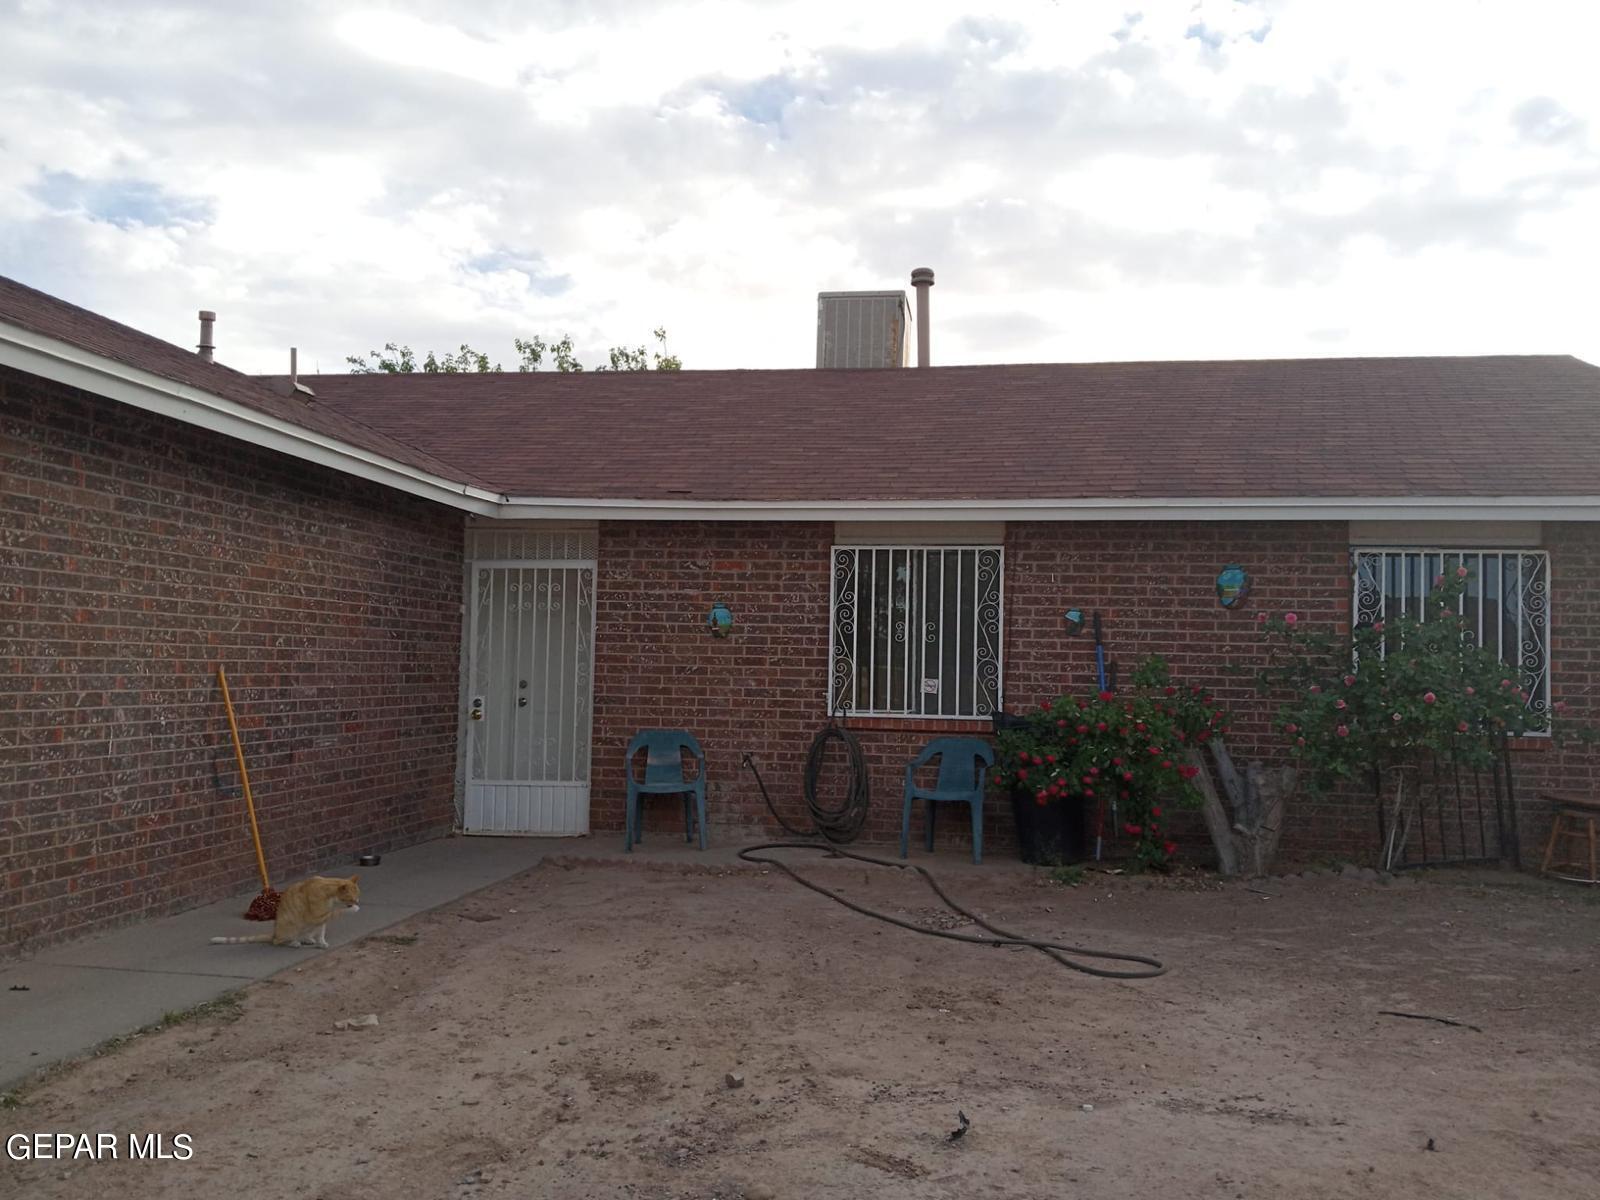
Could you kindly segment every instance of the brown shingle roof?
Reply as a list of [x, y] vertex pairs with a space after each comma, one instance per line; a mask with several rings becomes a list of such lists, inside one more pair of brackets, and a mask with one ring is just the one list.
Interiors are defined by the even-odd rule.
[[198, 355], [6, 278], [0, 275], [0, 322], [53, 338], [173, 382], [183, 384], [412, 467], [456, 482], [484, 486], [476, 472], [447, 463], [428, 451], [361, 422], [359, 415], [276, 393], [260, 378], [200, 359]]
[[919, 369], [365, 375], [311, 375], [314, 403], [276, 393], [267, 377], [251, 377], [1, 277], [0, 321], [62, 341], [459, 483], [530, 497], [685, 501], [1028, 500], [1199, 498], [1600, 496], [1600, 369], [1565, 355], [978, 366]]
[[320, 403], [474, 470], [514, 497], [784, 501], [867, 500], [1600, 495], [1600, 369], [1565, 355], [988, 366], [869, 370], [687, 371], [676, 373], [321, 375], [311, 379]]

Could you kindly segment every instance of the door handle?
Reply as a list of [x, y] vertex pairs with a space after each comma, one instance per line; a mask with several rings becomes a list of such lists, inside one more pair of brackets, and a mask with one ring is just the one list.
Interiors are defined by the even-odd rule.
[[472, 700], [469, 712], [469, 719], [476, 721], [481, 721], [484, 716], [484, 698], [481, 696], [475, 696]]

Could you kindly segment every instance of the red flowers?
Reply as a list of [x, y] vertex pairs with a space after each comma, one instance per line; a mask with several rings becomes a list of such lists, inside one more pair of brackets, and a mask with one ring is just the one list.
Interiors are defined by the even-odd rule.
[[1193, 765], [1184, 765], [1179, 768], [1179, 774], [1185, 780], [1190, 780], [1196, 777], [1199, 772], [1199, 768]]
[[1349, 736], [1349, 728], [1345, 725], [1342, 724], [1337, 726], [1335, 732], [1338, 737], [1344, 738]]
[[1099, 694], [1098, 698], [1102, 701], [1110, 701], [1114, 698], [1114, 694], [1108, 690], [1102, 690]]
[[1139, 836], [1143, 831], [1142, 826], [1136, 824], [1128, 823], [1124, 825], [1124, 832], [1131, 836]]
[[1345, 686], [1350, 687], [1354, 686], [1357, 681], [1356, 676], [1352, 674], [1347, 674], [1343, 679]]
[[1298, 617], [1294, 612], [1290, 612], [1284, 615], [1284, 621], [1286, 625], [1292, 627], [1297, 623]]
[[1430, 705], [1436, 703], [1437, 698], [1434, 692], [1428, 691], [1422, 697], [1424, 703]]
[[1165, 853], [1169, 856], [1176, 854], [1178, 847], [1175, 842], [1166, 841], [1163, 846]]

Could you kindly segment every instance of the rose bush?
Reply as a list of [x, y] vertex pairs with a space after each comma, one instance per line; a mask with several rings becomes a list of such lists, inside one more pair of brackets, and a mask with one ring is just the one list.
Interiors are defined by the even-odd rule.
[[[1268, 666], [1257, 677], [1261, 687], [1284, 698], [1274, 726], [1286, 740], [1308, 786], [1322, 790], [1346, 778], [1413, 764], [1428, 754], [1478, 770], [1491, 766], [1497, 736], [1552, 731], [1552, 716], [1533, 705], [1513, 669], [1472, 641], [1468, 622], [1460, 615], [1460, 601], [1470, 579], [1465, 568], [1435, 579], [1421, 615], [1398, 617], [1357, 628], [1348, 640], [1299, 630], [1293, 613], [1268, 618], [1261, 624], [1272, 641]], [[1593, 731], [1555, 721], [1553, 733], [1593, 741]]]
[[1178, 847], [1166, 837], [1165, 808], [1197, 807], [1203, 798], [1192, 781], [1198, 769], [1181, 761], [1186, 747], [1203, 744], [1227, 729], [1227, 716], [1205, 688], [1175, 684], [1164, 660], [1152, 656], [1132, 675], [1133, 691], [1120, 695], [1105, 691], [1089, 696], [1061, 696], [1026, 715], [1021, 726], [1004, 730], [997, 735], [997, 759], [991, 778], [996, 787], [1020, 789], [1040, 805], [1064, 802], [1068, 797], [1081, 796], [1093, 807], [1116, 811], [1124, 833], [1136, 840], [1132, 857], [1135, 866], [1166, 869]]

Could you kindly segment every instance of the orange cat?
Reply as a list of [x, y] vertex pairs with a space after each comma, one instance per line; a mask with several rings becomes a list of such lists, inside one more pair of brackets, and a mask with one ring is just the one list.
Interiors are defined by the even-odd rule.
[[347, 878], [315, 877], [292, 884], [282, 893], [278, 903], [275, 925], [271, 933], [239, 937], [212, 937], [212, 944], [268, 943], [293, 947], [305, 945], [327, 948], [326, 927], [329, 920], [341, 908], [359, 911], [358, 875]]

